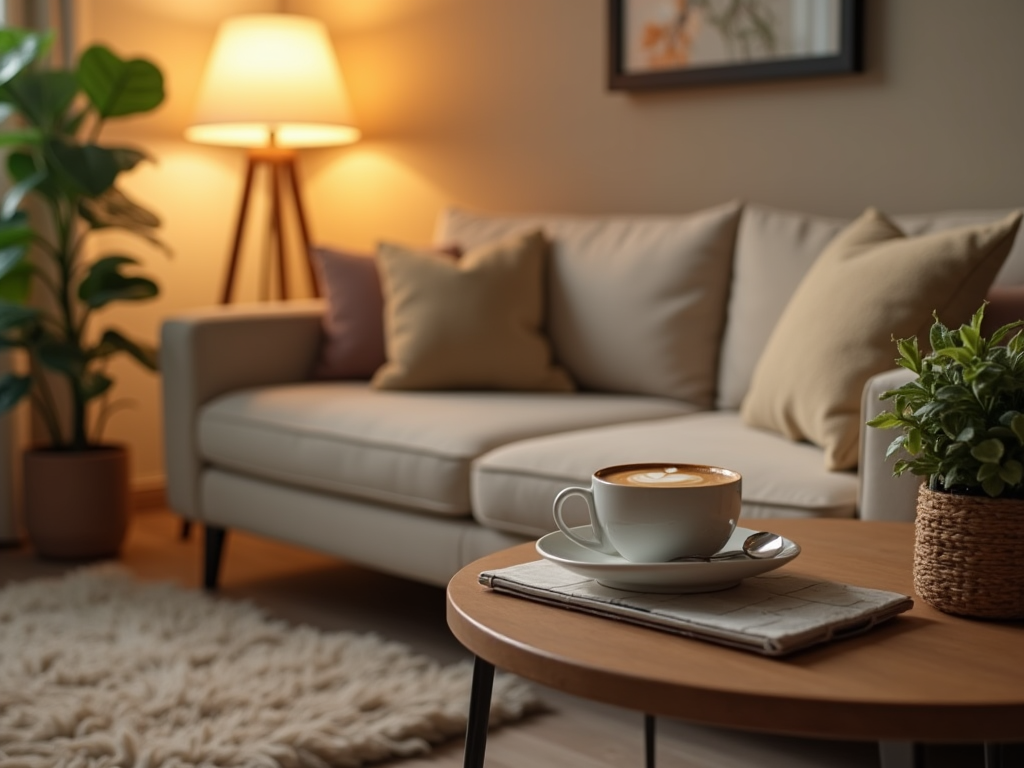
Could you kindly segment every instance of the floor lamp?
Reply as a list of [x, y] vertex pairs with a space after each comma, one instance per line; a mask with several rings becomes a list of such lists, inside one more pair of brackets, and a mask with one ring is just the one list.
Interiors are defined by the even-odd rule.
[[270, 227], [276, 252], [276, 265], [281, 298], [288, 298], [286, 239], [283, 226], [285, 198], [290, 198], [296, 215], [311, 286], [317, 294], [317, 283], [310, 257], [310, 234], [296, 169], [297, 148], [347, 144], [358, 140], [344, 83], [325, 25], [310, 17], [279, 13], [242, 15], [230, 18], [220, 25], [204, 74], [193, 122], [186, 132], [188, 140], [209, 144], [243, 147], [249, 151], [243, 189], [220, 302], [229, 304], [234, 289], [245, 225], [254, 191], [254, 177], [261, 167], [270, 173]]
[[[230, 18], [220, 24], [202, 80], [194, 120], [186, 132], [187, 139], [200, 143], [248, 148], [249, 152], [241, 202], [220, 303], [229, 304], [235, 281], [244, 229], [252, 198], [255, 173], [263, 165], [270, 171], [270, 227], [276, 241], [277, 265], [281, 298], [288, 298], [283, 206], [284, 196], [292, 197], [314, 294], [319, 292], [310, 256], [310, 235], [295, 164], [297, 148], [341, 145], [359, 140], [360, 132], [355, 128], [344, 82], [325, 25], [313, 18], [289, 14], [249, 14]], [[185, 520], [181, 533], [183, 538], [189, 536], [190, 524]]]

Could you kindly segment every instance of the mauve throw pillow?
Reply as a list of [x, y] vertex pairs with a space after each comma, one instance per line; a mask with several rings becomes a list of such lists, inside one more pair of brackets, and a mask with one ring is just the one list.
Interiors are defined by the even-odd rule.
[[312, 250], [327, 308], [323, 318], [324, 337], [319, 358], [313, 372], [314, 377], [320, 379], [369, 379], [385, 361], [383, 326], [383, 301], [376, 260], [372, 255], [341, 251], [323, 247]]
[[[312, 250], [322, 294], [327, 302], [327, 309], [323, 317], [323, 340], [319, 357], [313, 371], [313, 377], [319, 379], [369, 379], [386, 360], [383, 324], [383, 299], [377, 259], [374, 255], [322, 247]], [[435, 252], [456, 259], [462, 255], [458, 244], [450, 243], [437, 248]]]

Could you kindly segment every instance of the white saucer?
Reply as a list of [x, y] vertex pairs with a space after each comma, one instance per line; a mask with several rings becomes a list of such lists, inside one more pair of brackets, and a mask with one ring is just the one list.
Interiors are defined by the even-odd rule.
[[[601, 585], [615, 589], [640, 592], [669, 593], [691, 593], [717, 591], [734, 586], [744, 579], [778, 568], [794, 559], [800, 552], [800, 546], [785, 538], [783, 550], [775, 558], [764, 559], [738, 558], [709, 562], [674, 562], [643, 564], [630, 562], [618, 556], [604, 554], [577, 544], [558, 530], [539, 538], [535, 547], [542, 557], [584, 577], [595, 579]], [[739, 549], [745, 538], [756, 531], [738, 526], [722, 550]], [[584, 537], [589, 534], [589, 526], [583, 526], [578, 529]]]

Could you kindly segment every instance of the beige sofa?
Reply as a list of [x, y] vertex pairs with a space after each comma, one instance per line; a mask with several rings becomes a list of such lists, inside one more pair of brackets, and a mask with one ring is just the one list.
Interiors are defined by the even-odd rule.
[[[530, 227], [541, 227], [553, 245], [548, 262], [546, 331], [555, 357], [579, 386], [575, 393], [379, 390], [364, 381], [321, 381], [309, 377], [322, 342], [323, 303], [319, 300], [201, 309], [170, 318], [161, 330], [168, 492], [170, 507], [207, 528], [207, 586], [215, 587], [224, 533], [234, 528], [306, 546], [401, 576], [441, 585], [459, 568], [482, 555], [553, 531], [550, 504], [561, 487], [586, 482], [593, 469], [615, 463], [651, 460], [691, 461], [727, 466], [743, 473], [743, 513], [747, 518], [797, 516], [912, 520], [915, 479], [894, 480], [882, 455], [892, 435], [864, 434], [858, 470], [828, 471], [820, 447], [746, 425], [738, 411], [776, 322], [811, 264], [847, 222], [751, 204], [733, 203], [678, 216], [491, 216], [451, 208], [439, 220], [436, 241], [469, 248]], [[1003, 211], [894, 216], [908, 235], [996, 219]], [[1024, 248], [1018, 239], [996, 282], [1024, 285]], [[878, 409], [877, 396], [898, 374], [886, 374], [865, 386], [865, 409]]]

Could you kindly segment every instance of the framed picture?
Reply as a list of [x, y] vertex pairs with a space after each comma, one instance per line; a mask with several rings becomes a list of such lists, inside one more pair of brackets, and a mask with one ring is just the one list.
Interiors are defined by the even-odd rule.
[[609, 58], [609, 88], [617, 90], [654, 89], [781, 78], [849, 73], [861, 70], [861, 32], [862, 0], [608, 0]]

